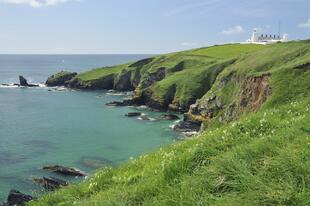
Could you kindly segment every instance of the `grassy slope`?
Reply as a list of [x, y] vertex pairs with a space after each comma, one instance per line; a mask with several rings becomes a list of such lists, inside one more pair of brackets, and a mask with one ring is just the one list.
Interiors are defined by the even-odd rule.
[[[305, 92], [310, 90], [309, 80], [307, 69], [296, 69], [298, 66], [309, 62], [310, 57], [309, 46], [310, 46], [309, 42], [303, 41], [299, 42], [293, 42], [282, 44], [271, 45], [257, 51], [239, 57], [235, 63], [225, 68], [218, 76], [210, 91], [205, 94], [202, 98], [197, 101], [198, 105], [202, 105], [203, 108], [209, 108], [209, 110], [202, 110], [201, 114], [205, 115], [210, 109], [217, 110], [213, 115], [224, 120], [226, 115], [232, 112], [230, 110], [232, 105], [238, 105], [241, 98], [240, 91], [242, 90], [241, 85], [244, 83], [243, 80], [249, 77], [258, 77], [265, 74], [270, 74], [271, 76], [270, 80], [273, 96], [272, 100], [275, 104], [275, 106], [294, 100], [298, 96], [302, 96]], [[222, 105], [220, 110], [213, 105], [207, 103], [215, 96], [219, 97]], [[234, 115], [236, 117], [240, 116], [245, 111], [238, 111], [243, 108], [236, 106], [234, 110], [236, 111]], [[304, 87], [298, 87], [301, 83]], [[233, 116], [232, 119], [236, 119]], [[224, 84], [224, 79], [226, 83]]]
[[[142, 82], [148, 78], [150, 73], [154, 73], [161, 68], [166, 68], [166, 78], [162, 81], [160, 81], [148, 88], [144, 88], [140, 85], [137, 93], [140, 93], [145, 90], [151, 93], [153, 99], [159, 102], [163, 102], [167, 95], [167, 90], [172, 87], [176, 87], [175, 95], [173, 95], [172, 100], [175, 105], [182, 106], [187, 106], [199, 98], [209, 89], [215, 78], [222, 68], [221, 64], [227, 64], [230, 60], [242, 55], [266, 48], [260, 45], [243, 45], [233, 44], [235, 45], [217, 46], [193, 50], [165, 55], [157, 56], [154, 60], [140, 68], [141, 82]], [[128, 71], [138, 69], [138, 67], [130, 67], [130, 64], [125, 64], [112, 67], [99, 68], [79, 74], [77, 77], [81, 83], [86, 85], [90, 82], [99, 80], [103, 77], [113, 74], [116, 76], [123, 70]], [[181, 69], [179, 70], [175, 69], [180, 65]], [[214, 66], [219, 68], [215, 71]]]
[[119, 65], [111, 67], [97, 68], [87, 72], [81, 73], [76, 77], [79, 79], [80, 79], [85, 82], [93, 80], [100, 79], [100, 78], [111, 74], [115, 74], [119, 73], [122, 69], [123, 68], [127, 68], [128, 65], [124, 64], [125, 65]]
[[[244, 115], [237, 121], [227, 124], [211, 124], [206, 132], [193, 139], [176, 143], [151, 154], [142, 156], [118, 168], [112, 169], [102, 169], [84, 183], [63, 189], [46, 196], [36, 202], [31, 203], [32, 206], [63, 205], [205, 205], [310, 205], [310, 105], [310, 72], [309, 68], [295, 69], [300, 65], [310, 62], [309, 44], [305, 42], [297, 42], [270, 46], [260, 49], [254, 54], [242, 55], [234, 65], [229, 66], [222, 71], [218, 78], [227, 74], [232, 70], [245, 75], [257, 75], [268, 72], [272, 74], [270, 81], [273, 93], [260, 111], [256, 113]], [[228, 91], [216, 91], [217, 81], [209, 92], [222, 92], [221, 95], [228, 96], [226, 102], [233, 101], [233, 95]], [[196, 50], [204, 54], [208, 53]], [[215, 55], [219, 58], [219, 53]]]

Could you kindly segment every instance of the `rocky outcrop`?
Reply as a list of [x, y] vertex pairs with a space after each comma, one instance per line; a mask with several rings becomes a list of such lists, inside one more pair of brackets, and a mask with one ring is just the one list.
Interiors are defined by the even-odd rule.
[[7, 206], [25, 206], [26, 204], [34, 199], [32, 196], [24, 194], [16, 190], [11, 190], [8, 196], [7, 201], [7, 202], [0, 204], [0, 205]]
[[178, 72], [183, 70], [185, 66], [185, 61], [182, 61], [169, 70], [169, 72], [174, 73], [174, 72]]
[[75, 176], [75, 177], [79, 176], [83, 177], [87, 176], [87, 174], [78, 169], [69, 167], [66, 167], [58, 165], [52, 165], [48, 166], [45, 166], [41, 169], [56, 173], [68, 176]]
[[19, 76], [20, 87], [21, 86], [28, 86], [28, 82], [27, 81], [23, 76]]
[[131, 81], [132, 72], [124, 69], [115, 77], [114, 81], [114, 85], [113, 88], [118, 91], [130, 91], [134, 90], [134, 88]]
[[142, 67], [150, 63], [155, 59], [153, 58], [145, 58], [147, 59], [143, 59], [136, 62], [128, 66], [131, 67]]
[[114, 85], [114, 74], [110, 74], [94, 80], [88, 81], [82, 81], [78, 78], [73, 78], [73, 79], [69, 81], [67, 86], [70, 88], [78, 89], [93, 90], [97, 90], [104, 89], [106, 90], [113, 89]]
[[157, 98], [150, 89], [147, 89], [143, 91], [141, 97], [143, 101], [143, 105], [144, 104], [154, 109], [161, 111], [166, 111], [174, 99], [175, 94], [176, 90], [176, 85], [172, 85], [167, 89], [165, 91], [165, 95], [164, 93], [163, 98]]
[[137, 117], [142, 115], [142, 113], [140, 112], [130, 112], [126, 114], [125, 115], [125, 116], [130, 117]]
[[154, 84], [156, 82], [164, 79], [166, 75], [166, 68], [162, 67], [158, 69], [157, 70], [157, 71], [147, 74], [146, 75], [146, 76], [139, 86], [139, 87], [143, 88], [141, 89], [147, 88]]
[[44, 177], [42, 178], [34, 178], [33, 181], [38, 184], [45, 188], [45, 189], [53, 191], [62, 187], [67, 186], [68, 186], [68, 182], [65, 181], [54, 177]]
[[106, 103], [106, 106], [116, 107], [125, 106], [129, 106], [123, 102], [118, 101], [114, 101], [112, 102]]
[[33, 84], [29, 84], [27, 80], [22, 76], [19, 76], [19, 82], [21, 83], [17, 84], [14, 84], [18, 86], [29, 87], [37, 87], [40, 85]]
[[51, 87], [56, 86], [67, 86], [69, 81], [73, 79], [73, 78], [78, 74], [74, 72], [70, 72], [62, 71], [49, 77], [46, 82], [46, 85]]
[[242, 109], [247, 109], [253, 111], [258, 111], [263, 103], [268, 99], [266, 98], [272, 94], [272, 90], [269, 81], [270, 74], [264, 74], [264, 75], [253, 77], [246, 78], [243, 82], [241, 86], [241, 96], [239, 104]]
[[163, 120], [176, 120], [180, 119], [177, 115], [171, 114], [164, 114], [160, 116], [160, 119]]
[[[272, 89], [269, 83], [270, 74], [264, 74], [260, 76], [244, 77], [237, 76], [236, 74], [231, 73], [221, 79], [217, 85], [217, 90], [208, 95], [208, 97], [198, 101], [196, 104], [191, 105], [189, 112], [185, 114], [186, 119], [191, 121], [202, 122], [207, 122], [217, 117], [221, 122], [228, 122], [238, 118], [242, 113], [249, 112], [255, 112], [259, 110], [262, 105], [272, 93]], [[234, 94], [225, 94], [222, 96], [223, 91], [229, 87], [233, 87], [230, 85], [236, 85], [237, 89]], [[227, 97], [231, 95], [230, 99]]]
[[181, 121], [174, 126], [173, 129], [178, 132], [186, 133], [191, 132], [199, 132], [200, 130], [201, 124], [200, 122], [196, 122], [188, 120], [183, 120], [185, 121]]
[[310, 69], [310, 62], [306, 62], [308, 63], [304, 63], [299, 65], [295, 67], [295, 69], [300, 70], [301, 70], [305, 71]]
[[131, 76], [130, 80], [132, 88], [137, 88], [141, 80], [141, 68], [137, 68], [131, 72]]

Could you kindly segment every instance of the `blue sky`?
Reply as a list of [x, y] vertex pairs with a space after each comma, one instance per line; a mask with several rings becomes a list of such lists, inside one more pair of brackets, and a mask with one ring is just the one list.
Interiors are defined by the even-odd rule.
[[75, 54], [79, 53], [86, 54], [120, 54], [134, 53], [138, 54], [147, 53], [153, 54], [169, 52], [216, 44], [243, 41], [249, 37], [253, 28], [258, 28], [265, 33], [278, 33], [278, 22], [282, 21], [282, 33], [288, 33], [291, 39], [301, 39], [310, 38], [310, 0], [174, 0], [0, 0], [0, 53], [39, 54]]

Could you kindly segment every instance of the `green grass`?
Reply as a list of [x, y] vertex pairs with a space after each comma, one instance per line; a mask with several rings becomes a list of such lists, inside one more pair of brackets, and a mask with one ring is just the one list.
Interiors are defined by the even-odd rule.
[[171, 145], [154, 153], [142, 156], [116, 169], [106, 169], [99, 171], [92, 177], [84, 183], [64, 189], [43, 197], [40, 201], [29, 204], [34, 206], [63, 205], [206, 205], [308, 205], [310, 201], [310, 161], [309, 157], [310, 153], [310, 103], [309, 98], [302, 101], [293, 102], [275, 109], [267, 109], [258, 113], [243, 117], [240, 121], [210, 129], [198, 137]]
[[261, 50], [266, 48], [267, 47], [262, 45], [244, 44], [232, 44], [230, 45], [223, 45], [215, 46], [193, 50], [188, 52], [188, 54], [194, 55], [205, 56], [215, 58], [220, 58], [220, 59], [224, 58], [224, 59], [236, 57], [240, 55], [250, 53]]
[[[181, 52], [157, 56], [148, 64], [144, 65], [140, 68], [136, 67], [128, 67], [132, 64], [127, 64], [94, 69], [80, 74], [76, 77], [81, 85], [89, 85], [95, 82], [95, 84], [103, 78], [110, 75], [114, 75], [115, 77], [121, 73], [121, 71], [139, 70], [140, 75], [141, 77], [140, 82], [146, 81], [150, 74], [156, 72], [161, 68], [165, 68], [167, 73], [166, 78], [162, 81], [157, 82], [149, 88], [142, 88], [142, 85], [138, 86], [138, 93], [142, 94], [143, 91], [147, 91], [152, 94], [151, 98], [161, 104], [166, 104], [165, 99], [170, 95], [166, 93], [171, 88], [176, 87], [175, 95], [172, 95], [172, 103], [177, 106], [187, 109], [190, 104], [194, 103], [196, 99], [201, 98], [207, 91], [213, 83], [217, 75], [221, 71], [209, 71], [213, 64], [221, 64], [244, 55], [251, 53], [268, 48], [260, 45], [252, 45], [232, 44], [230, 45], [216, 46]], [[176, 68], [183, 63], [181, 71]]]
[[[143, 67], [143, 75], [147, 76], [148, 72], [153, 71], [160, 66], [164, 66], [172, 70], [180, 61], [184, 61], [183, 70], [169, 73], [166, 78], [146, 89], [153, 91], [153, 96], [159, 100], [165, 96], [167, 91], [173, 84], [176, 88], [174, 101], [183, 102], [197, 98], [197, 94], [204, 95], [198, 103], [203, 106], [207, 106], [206, 100], [211, 96], [218, 95], [223, 101], [224, 105], [220, 113], [224, 113], [226, 106], [238, 101], [240, 90], [240, 82], [246, 78], [266, 74], [271, 74], [269, 81], [272, 90], [272, 94], [257, 113], [244, 112], [239, 114], [239, 118], [233, 122], [223, 123], [215, 118], [209, 122], [207, 129], [201, 134], [191, 139], [177, 142], [152, 153], [146, 154], [128, 162], [120, 167], [101, 169], [84, 182], [79, 184], [70, 186], [44, 196], [37, 201], [31, 202], [29, 206], [48, 206], [67, 205], [90, 206], [113, 205], [199, 205], [203, 206], [212, 205], [230, 206], [255, 205], [310, 205], [310, 70], [307, 66], [301, 70], [299, 66], [310, 62], [309, 42], [293, 42], [285, 44], [278, 44], [265, 47], [250, 47], [254, 45], [232, 45], [208, 48], [156, 57], [153, 62]], [[223, 78], [232, 73], [236, 76], [223, 84]], [[249, 53], [242, 50], [249, 46]], [[213, 57], [199, 57], [195, 55], [204, 55]], [[219, 47], [224, 54], [220, 54]]]
[[82, 73], [78, 74], [77, 78], [81, 80], [81, 81], [85, 81], [85, 82], [93, 80], [99, 79], [102, 77], [113, 74], [118, 74], [123, 68], [127, 68], [127, 65], [117, 65], [119, 66], [107, 67], [99, 68], [95, 69]]

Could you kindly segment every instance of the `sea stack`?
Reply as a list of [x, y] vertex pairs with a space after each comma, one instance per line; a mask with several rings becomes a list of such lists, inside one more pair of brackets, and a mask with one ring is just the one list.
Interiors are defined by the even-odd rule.
[[27, 81], [23, 76], [19, 76], [20, 86], [29, 86], [29, 85]]

